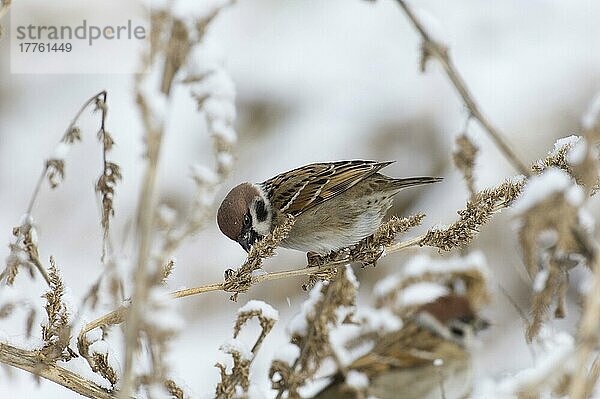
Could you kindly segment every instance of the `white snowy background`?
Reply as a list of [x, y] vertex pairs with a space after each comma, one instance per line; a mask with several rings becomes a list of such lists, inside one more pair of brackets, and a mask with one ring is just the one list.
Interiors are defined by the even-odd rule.
[[[431, 61], [426, 74], [418, 73], [419, 39], [394, 1], [327, 0], [323, 1], [241, 0], [218, 16], [208, 32], [211, 45], [222, 56], [236, 86], [238, 140], [234, 173], [217, 197], [221, 199], [230, 188], [242, 181], [261, 181], [284, 170], [315, 161], [360, 158], [398, 161], [384, 171], [392, 176], [439, 175], [446, 179], [440, 184], [399, 194], [395, 213], [426, 212], [425, 226], [450, 222], [468, 195], [459, 173], [452, 166], [451, 153], [455, 136], [464, 130], [467, 112], [438, 65]], [[600, 52], [598, 48], [600, 3], [592, 0], [552, 1], [423, 0], [415, 3], [437, 36], [449, 45], [456, 64], [486, 115], [505, 133], [519, 155], [529, 162], [545, 155], [557, 138], [578, 132], [585, 109], [600, 87]], [[19, 75], [10, 73], [7, 39], [0, 42], [0, 238], [0, 260], [6, 257], [11, 230], [24, 212], [40, 170], [81, 103], [102, 88], [108, 90], [109, 119], [107, 127], [117, 143], [111, 158], [122, 166], [123, 180], [117, 187], [113, 233], [123, 245], [134, 211], [142, 168], [141, 128], [132, 93], [132, 75]], [[308, 295], [300, 289], [301, 280], [270, 282], [254, 287], [234, 304], [226, 293], [216, 292], [179, 300], [176, 305], [187, 325], [174, 343], [170, 361], [174, 373], [196, 397], [211, 398], [219, 375], [213, 363], [225, 357], [217, 348], [230, 338], [237, 309], [251, 299], [262, 299], [279, 311], [279, 320], [253, 365], [252, 380], [261, 387], [268, 387], [267, 372], [274, 351], [286, 342], [286, 325]], [[55, 255], [76, 307], [79, 298], [101, 271], [99, 208], [92, 186], [100, 170], [100, 154], [95, 137], [97, 119], [88, 115], [83, 120], [84, 142], [73, 149], [67, 161], [65, 183], [55, 191], [45, 185], [33, 214], [38, 227], [42, 260]], [[514, 212], [497, 215], [472, 245], [483, 252], [494, 277], [494, 300], [484, 313], [494, 325], [482, 335], [475, 368], [481, 379], [496, 378], [534, 363], [523, 337], [522, 321], [495, 285], [502, 285], [522, 307], [527, 308], [529, 291], [514, 232]], [[190, 164], [212, 164], [210, 136], [186, 89], [177, 89], [169, 116], [160, 169], [159, 198], [184, 210], [194, 189], [190, 176]], [[241, 264], [246, 255], [237, 244], [223, 237], [213, 222], [179, 249], [169, 288], [175, 289], [220, 281], [224, 270]], [[476, 170], [477, 188], [487, 187], [515, 174], [475, 122], [469, 123], [469, 132], [481, 148]], [[78, 397], [62, 387], [46, 381], [37, 384], [29, 374], [16, 370], [1, 370], [0, 397]], [[380, 279], [401, 269], [408, 259], [420, 253], [444, 258], [454, 255], [419, 249], [389, 256], [374, 269], [355, 270], [362, 287], [358, 304], [372, 304], [372, 286]], [[280, 249], [278, 256], [264, 263], [267, 271], [301, 267], [306, 261], [302, 253]], [[17, 280], [17, 289], [41, 307], [42, 280], [30, 283], [24, 273]], [[0, 321], [0, 330], [13, 342], [23, 341], [21, 318]], [[551, 329], [572, 331], [574, 319], [553, 323]], [[571, 279], [573, 303], [584, 275]]]

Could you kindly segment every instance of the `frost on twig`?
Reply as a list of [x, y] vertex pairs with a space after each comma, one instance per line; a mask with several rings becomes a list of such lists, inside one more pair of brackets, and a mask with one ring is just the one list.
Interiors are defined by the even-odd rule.
[[110, 382], [111, 386], [114, 388], [118, 381], [118, 375], [114, 367], [109, 363], [109, 352], [104, 340], [100, 340], [92, 342], [88, 340], [87, 336], [84, 335], [79, 339], [77, 344], [79, 353], [88, 363], [92, 371], [98, 374]]
[[311, 291], [308, 299], [302, 306], [301, 312], [292, 319], [288, 328], [291, 337], [290, 344], [299, 349], [293, 350], [287, 347], [283, 356], [276, 357], [272, 364], [269, 372], [272, 383], [274, 389], [278, 390], [278, 399], [286, 392], [288, 398], [299, 398], [298, 390], [304, 385], [314, 378], [322, 363], [327, 358], [335, 355], [331, 345], [329, 333], [332, 328], [350, 320], [353, 316], [358, 283], [349, 265], [338, 269], [338, 275], [331, 281], [319, 281]]
[[[233, 365], [229, 373], [227, 367], [221, 363], [214, 365], [219, 369], [221, 379], [216, 388], [216, 399], [244, 399], [248, 398], [248, 391], [250, 387], [249, 375], [251, 363], [264, 340], [273, 327], [279, 316], [277, 311], [265, 302], [256, 300], [252, 300], [238, 310], [238, 316], [234, 328], [233, 338], [229, 340], [224, 344], [220, 348], [223, 352], [232, 356], [233, 361]], [[238, 338], [243, 326], [252, 318], [257, 318], [261, 328], [261, 332], [252, 347], [247, 346], [242, 340]]]
[[594, 144], [594, 136], [590, 134], [586, 137], [574, 135], [569, 136], [559, 139], [554, 143], [554, 147], [545, 158], [536, 161], [532, 166], [532, 171], [538, 175], [548, 168], [555, 167], [564, 171], [575, 179], [578, 184], [585, 188], [586, 192], [593, 194], [597, 191], [600, 186], [600, 181], [598, 175], [598, 152]]
[[539, 174], [546, 169], [553, 166], [561, 169], [571, 174], [571, 168], [567, 160], [567, 153], [581, 140], [582, 136], [572, 135], [560, 139], [555, 142], [552, 150], [543, 158], [534, 162], [531, 167], [532, 171]]
[[224, 290], [233, 293], [230, 299], [234, 301], [237, 300], [238, 294], [242, 292], [246, 292], [250, 287], [252, 283], [252, 272], [260, 268], [264, 259], [271, 257], [275, 254], [275, 250], [281, 241], [286, 238], [294, 223], [294, 219], [291, 215], [286, 220], [278, 226], [269, 234], [253, 245], [244, 264], [240, 266], [237, 270], [229, 269], [225, 270], [225, 280], [223, 286]]
[[519, 238], [527, 271], [533, 280], [532, 318], [527, 330], [527, 337], [530, 341], [537, 335], [547, 315], [548, 309], [555, 303], [554, 316], [558, 318], [566, 317], [566, 293], [568, 285], [568, 271], [579, 264], [588, 264], [591, 257], [589, 229], [585, 227], [585, 216], [581, 206], [585, 198], [584, 192], [565, 171], [551, 166], [538, 176], [531, 177], [524, 189], [522, 195], [515, 203], [513, 209], [520, 217]]
[[575, 347], [574, 339], [569, 334], [562, 332], [554, 334], [542, 329], [540, 336], [539, 345], [543, 353], [533, 367], [522, 370], [512, 375], [504, 377], [497, 381], [487, 381], [481, 384], [477, 397], [521, 399], [555, 397], [566, 397], [565, 389], [568, 385], [573, 365], [572, 358]]
[[[490, 274], [484, 254], [477, 251], [465, 256], [459, 256], [448, 258], [436, 258], [424, 255], [417, 256], [409, 260], [400, 273], [391, 275], [378, 282], [374, 288], [377, 308], [387, 308], [402, 316], [404, 311], [429, 302], [452, 291], [467, 298], [472, 306], [478, 309], [489, 301], [489, 288]], [[427, 294], [431, 297], [422, 297]]]

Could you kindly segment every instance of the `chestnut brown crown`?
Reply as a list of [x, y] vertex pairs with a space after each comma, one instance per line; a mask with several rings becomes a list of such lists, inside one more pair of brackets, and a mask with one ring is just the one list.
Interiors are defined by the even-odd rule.
[[445, 324], [450, 320], [457, 319], [470, 320], [475, 318], [476, 314], [466, 297], [454, 294], [450, 294], [439, 298], [436, 300], [420, 307], [420, 311], [426, 311], [436, 318], [440, 323]]
[[217, 214], [217, 223], [221, 232], [234, 241], [238, 241], [244, 227], [244, 220], [249, 211], [249, 208], [254, 198], [259, 195], [258, 191], [251, 183], [242, 183], [231, 190], [224, 199], [219, 208]]

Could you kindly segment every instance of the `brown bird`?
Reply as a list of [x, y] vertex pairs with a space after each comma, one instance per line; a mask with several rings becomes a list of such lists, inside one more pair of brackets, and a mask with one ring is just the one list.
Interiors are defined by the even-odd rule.
[[[370, 380], [365, 394], [382, 399], [442, 398], [442, 386], [447, 399], [466, 397], [470, 390], [472, 376], [470, 356], [467, 347], [474, 334], [488, 326], [487, 322], [476, 315], [465, 297], [453, 293], [422, 306], [407, 320], [399, 331], [386, 334], [377, 341], [374, 348], [367, 354], [354, 361], [347, 369], [363, 373]], [[314, 399], [330, 399], [339, 398], [358, 399], [362, 396], [354, 389], [346, 385], [343, 376], [338, 375], [333, 378], [333, 382], [315, 396]]]
[[287, 215], [295, 216], [295, 222], [287, 237], [279, 244], [284, 247], [323, 255], [355, 244], [374, 233], [392, 205], [393, 196], [405, 188], [437, 182], [443, 179], [435, 177], [392, 178], [377, 172], [394, 162], [352, 160], [311, 164], [285, 172], [259, 184], [243, 183], [232, 189], [224, 199], [217, 213], [217, 222], [220, 229], [226, 236], [237, 242], [248, 252], [255, 242], [271, 232]]

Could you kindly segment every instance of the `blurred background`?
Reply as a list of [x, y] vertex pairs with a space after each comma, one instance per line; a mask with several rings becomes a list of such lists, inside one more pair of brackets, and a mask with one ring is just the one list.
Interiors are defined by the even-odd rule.
[[[427, 213], [423, 229], [439, 223], [450, 223], [469, 196], [460, 174], [453, 168], [451, 157], [455, 137], [466, 130], [467, 112], [439, 66], [431, 61], [424, 75], [419, 72], [420, 41], [395, 1], [319, 1], [241, 0], [218, 16], [207, 33], [225, 59], [225, 66], [236, 85], [238, 117], [234, 172], [217, 197], [217, 205], [229, 189], [243, 181], [259, 182], [281, 172], [310, 162], [357, 158], [398, 161], [384, 171], [391, 176], [438, 175], [446, 178], [441, 184], [406, 191], [398, 195], [393, 214]], [[428, 25], [450, 47], [451, 55], [485, 114], [505, 133], [518, 154], [529, 163], [547, 154], [556, 138], [578, 133], [582, 113], [600, 87], [600, 54], [598, 50], [600, 3], [592, 0], [554, 1], [548, 0], [483, 2], [475, 0], [425, 0], [417, 2]], [[111, 158], [121, 165], [124, 179], [117, 187], [113, 233], [117, 243], [125, 243], [135, 209], [143, 163], [142, 129], [133, 96], [133, 75], [22, 75], [10, 73], [8, 41], [0, 41], [0, 228], [6, 244], [25, 209], [41, 169], [81, 103], [101, 89], [108, 90], [108, 129], [117, 143]], [[101, 169], [100, 149], [96, 142], [97, 118], [89, 114], [82, 119], [83, 141], [72, 150], [67, 161], [65, 182], [55, 191], [45, 185], [33, 214], [38, 227], [42, 260], [54, 254], [73, 298], [80, 298], [101, 271], [99, 205], [92, 187]], [[270, 282], [254, 287], [235, 304], [226, 293], [216, 292], [179, 300], [178, 305], [188, 324], [173, 346], [171, 366], [197, 397], [211, 397], [219, 374], [213, 363], [221, 357], [218, 346], [231, 335], [236, 309], [250, 299], [261, 299], [279, 309], [281, 317], [257, 358], [251, 379], [267, 387], [267, 373], [273, 350], [286, 339], [285, 324], [306, 297], [299, 279]], [[186, 210], [194, 191], [189, 165], [212, 164], [212, 148], [203, 119], [186, 89], [180, 88], [171, 106], [160, 165], [159, 198], [177, 210]], [[523, 339], [522, 320], [497, 286], [493, 286], [494, 299], [485, 313], [494, 326], [481, 337], [476, 370], [483, 377], [493, 377], [531, 364], [532, 359]], [[168, 287], [175, 289], [221, 281], [224, 270], [241, 264], [246, 257], [240, 246], [224, 237], [212, 220], [201, 233], [186, 242], [177, 253], [175, 270]], [[487, 225], [471, 247], [483, 250], [496, 281], [525, 309], [529, 306], [529, 291], [510, 212], [504, 212]], [[480, 148], [475, 177], [477, 189], [488, 187], [516, 174], [473, 120], [467, 131]], [[29, 375], [12, 369], [13, 380], [0, 373], [0, 396], [60, 398], [77, 396], [45, 380], [36, 386]], [[417, 253], [436, 253], [427, 249], [416, 249], [384, 258], [375, 269], [356, 270], [361, 284], [360, 304], [371, 304], [371, 288], [378, 279], [400, 270], [407, 259]], [[303, 266], [305, 254], [281, 249], [278, 256], [265, 262], [267, 272]], [[23, 324], [2, 320], [0, 327], [18, 341]], [[30, 283], [24, 274], [18, 281], [20, 288], [42, 293], [45, 288], [41, 280]], [[554, 322], [555, 329], [572, 329], [573, 321]], [[1, 245], [0, 259], [8, 255], [8, 246]], [[576, 293], [581, 275], [570, 282]]]

